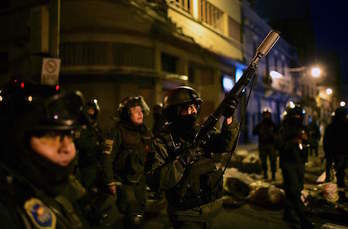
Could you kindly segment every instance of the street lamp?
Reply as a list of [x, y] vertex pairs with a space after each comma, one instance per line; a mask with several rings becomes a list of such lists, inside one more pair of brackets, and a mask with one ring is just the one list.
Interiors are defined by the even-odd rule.
[[327, 87], [326, 92], [327, 95], [331, 95], [333, 92], [334, 91], [330, 88], [328, 88]]
[[319, 78], [321, 74], [321, 69], [318, 67], [312, 67], [311, 69], [311, 73], [312, 77], [317, 78]]
[[310, 72], [310, 75], [314, 78], [319, 78], [322, 74], [322, 69], [320, 67], [316, 66], [310, 68], [306, 66], [300, 66], [302, 67], [292, 68], [288, 68], [288, 71], [291, 72]]

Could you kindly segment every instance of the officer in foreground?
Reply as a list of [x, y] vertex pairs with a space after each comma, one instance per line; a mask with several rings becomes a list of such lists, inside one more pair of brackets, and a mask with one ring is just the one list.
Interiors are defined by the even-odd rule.
[[[347, 139], [346, 135], [348, 131], [348, 111], [347, 107], [338, 107], [336, 111], [331, 123], [326, 127], [323, 140], [324, 146], [325, 155], [327, 162], [327, 169], [326, 167], [327, 178], [331, 177], [330, 176], [330, 168], [333, 162], [334, 164], [334, 168], [336, 172], [337, 181], [337, 185], [340, 189], [345, 187], [345, 169], [347, 165], [348, 157], [348, 146]], [[345, 195], [344, 191], [339, 191], [340, 200], [345, 200]]]
[[[123, 99], [119, 105], [118, 110], [119, 121], [117, 122], [113, 131], [113, 138], [108, 140], [113, 147], [104, 152], [103, 163], [103, 167], [105, 176], [104, 183], [108, 187], [110, 195], [117, 195], [117, 199], [119, 210], [125, 214], [125, 225], [134, 228], [141, 226], [143, 220], [145, 205], [145, 193], [146, 189], [144, 172], [145, 156], [149, 149], [151, 135], [144, 123], [144, 113], [149, 113], [149, 108], [141, 96], [135, 97], [127, 97]], [[121, 181], [122, 185], [116, 191], [117, 183]]]
[[[301, 200], [301, 191], [304, 186], [304, 181], [305, 163], [307, 159], [308, 137], [307, 130], [303, 123], [305, 112], [301, 105], [290, 102], [286, 108], [286, 113], [279, 130], [279, 140], [280, 166], [282, 170], [283, 180], [283, 186], [286, 196], [285, 208], [283, 218], [286, 221], [293, 223], [300, 223], [301, 228], [313, 228], [312, 224], [306, 216], [304, 212], [304, 206]], [[300, 220], [296, 219], [296, 215]]]
[[2, 131], [1, 144], [0, 178], [1, 182], [0, 213], [0, 224], [5, 228], [87, 228], [74, 203], [84, 195], [84, 189], [71, 174], [76, 153], [74, 142], [74, 132], [79, 123], [80, 115], [83, 106], [81, 95], [77, 93], [66, 93], [57, 91], [55, 87], [33, 84], [15, 80], [1, 90], [0, 117]]
[[150, 170], [147, 172], [149, 185], [155, 191], [165, 191], [168, 204], [167, 211], [174, 228], [205, 228], [209, 226], [210, 221], [220, 208], [222, 203], [221, 199], [222, 193], [222, 171], [216, 169], [215, 163], [212, 157], [214, 153], [219, 153], [230, 151], [237, 138], [239, 125], [229, 117], [225, 119], [221, 132], [211, 132], [210, 137], [203, 148], [199, 149], [189, 148], [185, 149], [192, 141], [198, 127], [196, 123], [202, 101], [200, 97], [196, 91], [189, 87], [179, 87], [170, 91], [164, 99], [163, 107], [163, 111], [168, 123], [157, 136], [153, 139], [153, 152], [150, 153], [147, 161], [150, 165]]
[[267, 158], [269, 158], [271, 170], [272, 178], [274, 182], [277, 166], [277, 156], [275, 146], [276, 126], [273, 121], [271, 117], [272, 114], [270, 108], [265, 108], [262, 112], [262, 119], [260, 123], [256, 125], [253, 131], [253, 134], [258, 135], [258, 140], [259, 154], [262, 164], [264, 175], [264, 179], [268, 179], [268, 173]]

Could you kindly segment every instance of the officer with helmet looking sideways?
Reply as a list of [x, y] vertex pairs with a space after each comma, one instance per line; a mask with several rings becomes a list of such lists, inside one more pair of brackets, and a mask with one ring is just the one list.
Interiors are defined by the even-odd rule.
[[[104, 151], [103, 161], [104, 179], [104, 183], [108, 188], [110, 194], [117, 195], [117, 204], [121, 212], [125, 214], [125, 225], [134, 228], [140, 227], [143, 221], [145, 205], [145, 191], [146, 189], [144, 171], [145, 159], [146, 154], [149, 150], [151, 135], [144, 123], [144, 114], [148, 113], [149, 109], [142, 96], [131, 96], [121, 100], [117, 111], [119, 120], [116, 123], [112, 133], [112, 138], [106, 140], [109, 146], [108, 150]], [[117, 182], [123, 183], [116, 190]]]

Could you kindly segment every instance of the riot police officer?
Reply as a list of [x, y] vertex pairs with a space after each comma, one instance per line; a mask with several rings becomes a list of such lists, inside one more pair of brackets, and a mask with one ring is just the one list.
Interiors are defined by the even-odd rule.
[[277, 157], [275, 148], [275, 144], [276, 126], [272, 120], [272, 114], [270, 108], [264, 108], [262, 112], [262, 119], [260, 123], [256, 125], [252, 133], [258, 135], [258, 139], [259, 153], [262, 164], [264, 175], [264, 179], [268, 179], [268, 173], [267, 158], [269, 158], [272, 176], [272, 180], [275, 180], [275, 176], [277, 167]]
[[163, 106], [163, 112], [168, 122], [157, 136], [153, 139], [153, 151], [149, 155], [147, 162], [151, 164], [150, 169], [147, 173], [148, 182], [151, 188], [156, 191], [165, 191], [168, 204], [167, 211], [174, 227], [177, 228], [187, 227], [194, 228], [204, 228], [209, 226], [209, 221], [221, 206], [222, 184], [222, 171], [216, 169], [215, 163], [211, 157], [213, 153], [219, 153], [231, 150], [237, 136], [239, 126], [237, 122], [232, 120], [232, 117], [225, 119], [222, 129], [220, 133], [213, 131], [210, 133], [206, 143], [202, 149], [189, 148], [198, 127], [196, 122], [201, 106], [202, 100], [196, 91], [190, 87], [183, 86], [170, 90], [164, 99]]
[[286, 196], [286, 201], [283, 219], [290, 222], [298, 222], [295, 214], [299, 217], [301, 228], [313, 228], [313, 226], [304, 213], [304, 206], [301, 200], [301, 190], [303, 189], [304, 181], [305, 163], [307, 159], [308, 137], [307, 130], [303, 123], [305, 112], [300, 104], [296, 104], [290, 101], [286, 108], [284, 119], [279, 130], [279, 138], [280, 166], [282, 170], [283, 184]]
[[78, 166], [81, 183], [89, 190], [97, 188], [97, 180], [100, 175], [100, 159], [102, 155], [104, 148], [104, 137], [101, 129], [97, 121], [97, 118], [100, 111], [100, 108], [96, 99], [93, 99], [86, 104], [84, 109], [85, 121], [85, 125], [83, 125], [81, 129], [79, 138], [76, 139], [76, 147], [78, 151]]
[[[330, 176], [330, 167], [333, 162], [334, 164], [334, 168], [336, 172], [337, 184], [339, 188], [345, 188], [345, 169], [347, 164], [348, 156], [347, 150], [348, 146], [346, 136], [347, 131], [348, 133], [348, 118], [347, 120], [348, 111], [347, 107], [340, 107], [335, 110], [335, 113], [332, 122], [327, 126], [325, 130], [323, 142], [324, 142], [324, 147], [325, 155], [327, 162], [327, 170], [326, 170], [328, 179]], [[340, 198], [344, 198], [344, 192], [339, 192]]]
[[[125, 214], [125, 222], [126, 226], [137, 227], [141, 225], [143, 219], [145, 204], [145, 192], [146, 188], [144, 172], [145, 156], [149, 149], [151, 135], [144, 123], [144, 115], [150, 111], [142, 96], [127, 97], [122, 100], [118, 107], [118, 111], [119, 121], [117, 122], [113, 131], [113, 138], [108, 140], [113, 147], [104, 152], [103, 167], [105, 177], [104, 182], [108, 187], [110, 193], [118, 197], [117, 203], [120, 211]], [[117, 189], [116, 191], [116, 186], [117, 182], [123, 183]]]
[[318, 157], [319, 153], [319, 143], [321, 136], [320, 130], [318, 125], [316, 116], [313, 116], [312, 120], [311, 121], [308, 126], [308, 130], [310, 146], [309, 153], [311, 156], [314, 150], [314, 156]]
[[73, 92], [65, 93], [51, 86], [40, 85], [14, 80], [1, 90], [0, 100], [1, 144], [0, 181], [1, 179], [0, 216], [0, 224], [7, 228], [87, 228], [75, 204], [84, 194], [84, 189], [71, 174], [76, 153], [74, 142], [74, 132], [78, 126], [83, 104], [81, 94]]

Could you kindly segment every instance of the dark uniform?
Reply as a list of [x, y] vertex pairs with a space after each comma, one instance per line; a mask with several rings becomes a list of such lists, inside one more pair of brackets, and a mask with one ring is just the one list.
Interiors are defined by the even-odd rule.
[[[181, 228], [185, 227], [194, 228], [203, 228], [209, 226], [209, 221], [217, 212], [221, 208], [222, 184], [222, 171], [217, 169], [212, 158], [212, 153], [221, 153], [231, 150], [236, 138], [238, 134], [238, 125], [235, 121], [230, 125], [224, 124], [221, 133], [211, 131], [209, 139], [203, 148], [199, 149], [185, 149], [192, 140], [196, 132], [197, 126], [195, 126], [196, 115], [180, 116], [179, 113], [185, 106], [196, 105], [198, 112], [201, 101], [198, 95], [192, 88], [186, 87], [181, 87], [171, 90], [168, 95], [164, 100], [164, 107], [165, 115], [170, 124], [164, 127], [159, 135], [154, 138], [153, 143], [153, 149], [147, 161], [150, 165], [150, 169], [147, 176], [150, 187], [157, 192], [165, 191], [168, 204], [168, 213], [172, 223], [175, 228]], [[192, 163], [195, 159], [196, 163]]]
[[262, 121], [258, 124], [256, 126], [253, 131], [253, 134], [259, 135], [258, 136], [259, 155], [262, 163], [262, 167], [264, 172], [264, 179], [268, 179], [268, 173], [267, 158], [269, 158], [271, 170], [272, 178], [272, 180], [275, 180], [275, 176], [277, 167], [277, 156], [275, 146], [276, 125], [274, 123], [271, 118], [271, 112], [268, 110], [264, 110], [262, 113], [262, 117], [263, 117]]
[[326, 127], [323, 141], [324, 143], [324, 149], [327, 162], [328, 165], [326, 170], [328, 179], [330, 176], [330, 167], [333, 162], [336, 173], [338, 187], [343, 188], [345, 187], [345, 169], [347, 165], [348, 155], [348, 146], [347, 139], [346, 135], [348, 131], [348, 124], [347, 117], [348, 113], [346, 107], [341, 107], [335, 110], [335, 115], [332, 122]]
[[160, 133], [160, 132], [163, 127], [165, 123], [165, 119], [163, 115], [162, 110], [163, 109], [162, 104], [155, 104], [152, 110], [153, 116], [153, 124], [152, 131], [153, 135], [158, 135], [156, 134]]
[[[78, 93], [64, 93], [56, 90], [55, 87], [32, 84], [15, 80], [1, 90], [0, 117], [2, 132], [1, 140], [0, 185], [1, 190], [0, 203], [0, 225], [4, 228], [88, 228], [75, 202], [84, 195], [85, 191], [75, 177], [71, 175], [74, 164], [72, 160], [75, 155], [75, 148], [59, 148], [59, 151], [47, 151], [47, 147], [52, 150], [50, 139], [60, 139], [59, 147], [73, 147], [72, 137], [73, 131], [76, 127], [82, 108], [82, 99]], [[66, 154], [71, 156], [68, 162], [57, 160], [61, 158], [59, 154]], [[40, 150], [34, 147], [33, 138], [40, 142], [35, 143], [41, 146]], [[53, 153], [55, 157], [49, 157]]]
[[[85, 112], [86, 124], [82, 126], [79, 138], [76, 139], [76, 147], [78, 151], [78, 163], [79, 177], [83, 186], [89, 190], [98, 187], [98, 178], [100, 177], [101, 167], [100, 162], [102, 154], [104, 151], [104, 144], [105, 140], [101, 129], [98, 124], [97, 119], [100, 109], [98, 104], [96, 100], [91, 100], [85, 107]], [[88, 109], [93, 109], [94, 114], [88, 114]]]
[[119, 212], [115, 205], [116, 201], [116, 197], [109, 194], [105, 189], [102, 182], [102, 169], [101, 160], [105, 147], [105, 139], [101, 129], [98, 124], [97, 119], [100, 112], [100, 108], [96, 99], [94, 99], [85, 104], [84, 115], [84, 125], [82, 125], [79, 136], [76, 140], [76, 147], [78, 151], [78, 169], [77, 174], [80, 181], [87, 190], [87, 195], [79, 202], [84, 211], [83, 212], [91, 225], [95, 228], [113, 228], [115, 225], [120, 226], [121, 222], [120, 217], [121, 217]]
[[283, 177], [283, 185], [286, 196], [286, 202], [283, 220], [292, 221], [297, 221], [295, 217], [294, 212], [300, 219], [301, 228], [313, 228], [312, 224], [305, 215], [304, 210], [304, 206], [301, 200], [301, 194], [304, 184], [305, 163], [307, 159], [307, 142], [308, 138], [307, 134], [307, 130], [303, 123], [304, 111], [300, 105], [291, 103], [287, 108], [285, 117], [279, 130], [279, 138], [280, 165]]
[[314, 156], [318, 157], [319, 149], [319, 141], [321, 136], [320, 131], [318, 124], [317, 124], [315, 119], [313, 119], [311, 123], [308, 126], [309, 139], [310, 145], [309, 154], [312, 155], [314, 150]]
[[130, 119], [130, 108], [140, 106], [144, 111], [143, 99], [140, 97], [128, 97], [122, 101], [119, 107], [119, 114], [120, 120], [117, 122], [113, 131], [113, 137], [111, 141], [113, 146], [111, 150], [105, 152], [103, 162], [103, 167], [105, 176], [104, 180], [104, 184], [108, 186], [115, 185], [117, 181], [122, 183], [122, 185], [118, 186], [117, 195], [117, 199], [119, 210], [126, 215], [126, 225], [131, 226], [136, 226], [142, 224], [145, 206], [145, 194], [146, 188], [144, 172], [145, 158], [146, 154], [149, 150], [151, 135], [144, 124], [138, 125], [134, 124]]

